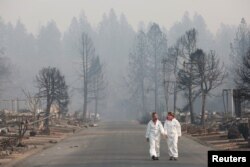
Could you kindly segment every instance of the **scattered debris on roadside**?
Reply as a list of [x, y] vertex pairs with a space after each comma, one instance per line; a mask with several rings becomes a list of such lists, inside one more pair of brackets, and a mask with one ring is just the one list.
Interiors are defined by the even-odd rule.
[[223, 118], [215, 120], [213, 119], [208, 119], [205, 126], [191, 124], [189, 123], [183, 123], [182, 125], [182, 129], [183, 133], [189, 136], [191, 136], [215, 148], [215, 149], [224, 150], [250, 150], [250, 138], [248, 137], [249, 133], [250, 118], [226, 118], [226, 119], [222, 117]]

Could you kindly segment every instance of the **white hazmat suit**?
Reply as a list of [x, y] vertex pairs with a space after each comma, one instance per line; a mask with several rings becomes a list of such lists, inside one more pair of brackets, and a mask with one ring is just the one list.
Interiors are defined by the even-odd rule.
[[155, 124], [152, 120], [148, 123], [146, 133], [146, 138], [148, 138], [149, 139], [150, 149], [149, 148], [150, 157], [154, 156], [155, 157], [160, 157], [160, 142], [161, 134], [165, 135], [164, 134], [164, 129], [162, 124], [158, 119]]
[[168, 152], [170, 157], [173, 157], [178, 158], [178, 137], [182, 136], [181, 135], [181, 127], [179, 121], [174, 118], [170, 121], [171, 120], [166, 120], [164, 124], [164, 127], [165, 133], [167, 136]]

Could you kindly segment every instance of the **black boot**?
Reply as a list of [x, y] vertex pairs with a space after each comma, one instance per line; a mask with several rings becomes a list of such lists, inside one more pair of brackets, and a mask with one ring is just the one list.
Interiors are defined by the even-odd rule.
[[152, 156], [152, 160], [156, 160], [156, 157], [154, 156]]

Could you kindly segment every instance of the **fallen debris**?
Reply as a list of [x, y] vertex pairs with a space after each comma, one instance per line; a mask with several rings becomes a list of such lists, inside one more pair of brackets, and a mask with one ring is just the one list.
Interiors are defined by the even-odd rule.
[[49, 143], [55, 144], [58, 143], [56, 140], [49, 140]]
[[92, 127], [98, 127], [98, 124], [94, 123], [90, 123], [89, 126]]
[[[22, 139], [22, 142], [19, 142], [18, 131], [18, 126], [15, 126], [15, 124], [13, 121], [12, 124], [8, 129], [8, 133], [3, 135], [4, 136], [0, 136], [0, 163], [4, 165], [8, 163], [14, 159], [18, 157], [21, 157], [26, 153], [32, 152], [34, 150], [45, 149], [49, 147], [53, 144], [56, 144], [61, 140], [69, 135], [72, 135], [72, 131], [74, 134], [78, 129], [82, 128], [80, 126], [76, 126], [70, 125], [67, 124], [67, 120], [61, 120], [57, 122], [59, 124], [50, 125], [50, 131], [51, 131], [50, 135], [44, 135], [38, 130], [37, 126], [33, 126], [29, 127], [28, 128]], [[80, 146], [74, 145], [76, 146], [72, 146], [72, 148], [76, 148]], [[11, 155], [15, 154], [15, 156]]]

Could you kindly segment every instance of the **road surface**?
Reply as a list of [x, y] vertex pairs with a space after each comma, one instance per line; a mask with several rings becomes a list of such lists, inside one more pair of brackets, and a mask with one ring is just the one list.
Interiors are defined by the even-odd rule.
[[116, 167], [148, 167], [146, 166], [155, 167], [167, 166], [174, 167], [203, 167], [207, 166], [207, 152], [210, 148], [203, 146], [188, 138], [182, 137], [179, 142], [179, 151], [180, 157], [178, 161], [170, 161], [167, 152], [166, 140], [161, 140], [161, 156], [159, 161], [152, 161], [149, 156], [148, 149], [149, 148], [148, 144], [145, 140], [145, 130], [146, 126], [131, 122], [107, 122], [105, 123], [100, 123], [99, 127], [85, 129], [71, 137], [66, 139], [52, 147], [28, 158], [15, 166], [18, 167]]

